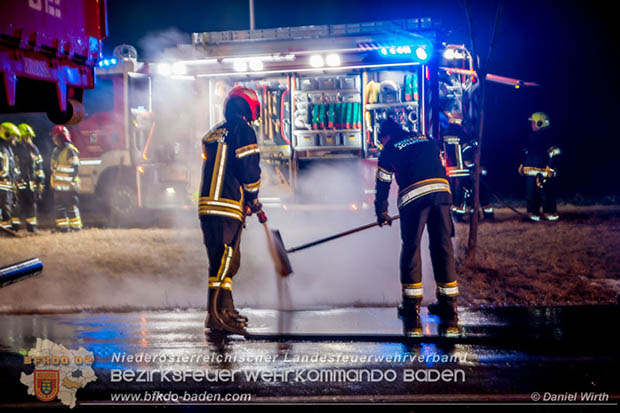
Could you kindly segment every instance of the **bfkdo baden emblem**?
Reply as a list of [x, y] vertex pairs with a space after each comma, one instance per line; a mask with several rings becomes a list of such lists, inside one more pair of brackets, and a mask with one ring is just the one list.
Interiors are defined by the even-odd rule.
[[34, 370], [35, 394], [38, 399], [45, 402], [54, 400], [57, 396], [59, 391], [59, 370]]

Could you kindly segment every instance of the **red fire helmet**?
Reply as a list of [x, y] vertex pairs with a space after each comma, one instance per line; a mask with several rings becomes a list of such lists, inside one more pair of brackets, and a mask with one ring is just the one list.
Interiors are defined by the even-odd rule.
[[71, 135], [68, 129], [63, 125], [57, 125], [52, 128], [52, 129], [50, 133], [52, 137], [54, 136], [58, 136], [62, 138], [65, 142], [71, 142]]
[[255, 91], [250, 88], [241, 86], [236, 86], [238, 87], [233, 88], [228, 95], [227, 100], [234, 96], [239, 97], [243, 99], [249, 106], [252, 118], [247, 121], [256, 121], [260, 116], [260, 102], [257, 95]]

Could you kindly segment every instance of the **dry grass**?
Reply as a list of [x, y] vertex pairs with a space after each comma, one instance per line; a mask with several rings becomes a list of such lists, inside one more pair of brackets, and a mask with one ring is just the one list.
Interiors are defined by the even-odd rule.
[[525, 222], [508, 211], [500, 211], [497, 222], [481, 224], [479, 235], [479, 251], [475, 265], [467, 265], [462, 258], [467, 238], [468, 225], [461, 224], [456, 227], [460, 242], [459, 273], [461, 277], [461, 303], [467, 305], [563, 305], [586, 304], [616, 304], [620, 302], [620, 211], [616, 208], [586, 208], [564, 207], [561, 221], [553, 223], [543, 223]]
[[[179, 229], [89, 229], [80, 233], [52, 234], [48, 231], [39, 236], [31, 236], [18, 239], [0, 237], [0, 267], [31, 257], [39, 257], [45, 264], [44, 275], [36, 279], [24, 281], [0, 290], [0, 311], [27, 311], [54, 308], [117, 308], [200, 307], [204, 301], [207, 259], [198, 227]], [[478, 262], [473, 266], [467, 266], [459, 258], [460, 305], [476, 307], [490, 305], [539, 305], [616, 304], [620, 302], [620, 209], [612, 207], [598, 208], [565, 208], [563, 221], [549, 224], [524, 222], [508, 211], [498, 211], [496, 222], [482, 224], [480, 229]], [[462, 257], [467, 231], [466, 224], [457, 224], [457, 233], [460, 243], [458, 254]]]

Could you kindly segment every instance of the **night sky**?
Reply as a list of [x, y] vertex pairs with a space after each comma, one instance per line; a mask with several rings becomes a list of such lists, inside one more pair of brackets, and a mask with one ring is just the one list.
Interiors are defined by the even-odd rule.
[[[542, 88], [517, 90], [506, 86], [491, 84], [488, 94], [483, 152], [483, 162], [489, 170], [489, 183], [498, 194], [517, 197], [524, 196], [523, 181], [515, 171], [520, 161], [522, 142], [529, 129], [527, 118], [534, 111], [546, 111], [550, 116], [555, 132], [559, 135], [564, 153], [559, 185], [564, 196], [600, 197], [606, 195], [620, 196], [620, 137], [614, 125], [620, 114], [616, 100], [620, 97], [616, 72], [618, 68], [617, 23], [608, 3], [592, 1], [575, 2], [561, 1], [530, 1], [506, 0], [489, 69], [491, 73], [539, 82]], [[137, 46], [140, 60], [157, 59], [157, 51], [146, 47], [144, 40], [172, 30], [188, 35], [180, 37], [190, 43], [190, 32], [249, 29], [248, 0], [207, 1], [203, 0], [181, 0], [173, 2], [160, 0], [107, 0], [109, 36], [104, 42], [104, 51], [108, 56], [116, 45], [126, 43]], [[378, 2], [313, 0], [255, 0], [255, 28], [264, 28], [318, 24], [332, 24], [423, 17], [430, 17], [441, 22], [445, 41], [470, 45], [463, 2], [458, 0], [420, 1], [382, 1]], [[479, 55], [486, 56], [498, 1], [471, 1]]]

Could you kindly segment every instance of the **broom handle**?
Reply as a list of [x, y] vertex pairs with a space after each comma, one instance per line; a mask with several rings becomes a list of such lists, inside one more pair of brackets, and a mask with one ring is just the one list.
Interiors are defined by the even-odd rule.
[[[377, 223], [372, 223], [352, 229], [347, 231], [324, 238], [292, 248], [286, 250], [287, 253], [291, 253], [318, 245], [329, 241], [349, 235], [380, 225]], [[401, 217], [398, 215], [391, 217], [391, 221], [397, 220]]]

